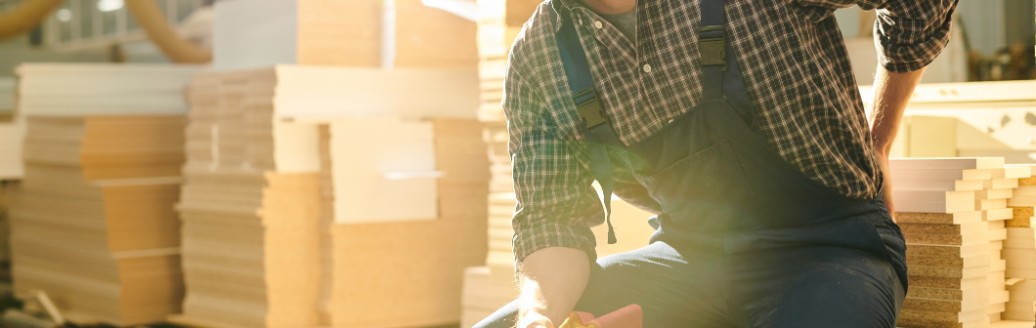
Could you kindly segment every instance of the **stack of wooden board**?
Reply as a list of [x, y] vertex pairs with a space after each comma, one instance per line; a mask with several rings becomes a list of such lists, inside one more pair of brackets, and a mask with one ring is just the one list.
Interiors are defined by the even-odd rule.
[[127, 325], [161, 321], [165, 315], [178, 311], [182, 289], [179, 255], [179, 229], [173, 206], [177, 199], [184, 151], [183, 130], [186, 107], [182, 88], [199, 67], [169, 65], [61, 64], [25, 64], [16, 68], [18, 109], [15, 120], [31, 125], [24, 142], [24, 157], [18, 156], [26, 168], [23, 182], [11, 197], [12, 253], [15, 291], [23, 298], [38, 291], [46, 292], [67, 317], [80, 323], [99, 322]]
[[475, 23], [441, 10], [427, 7], [419, 0], [352, 0], [348, 1], [330, 0], [283, 1], [235, 0], [216, 2], [214, 32], [217, 36], [214, 46], [214, 65], [221, 69], [253, 68], [279, 64], [292, 64], [363, 67], [378, 67], [387, 64], [397, 67], [470, 67], [476, 64]]
[[162, 321], [167, 314], [178, 312], [182, 293], [179, 247], [179, 224], [173, 207], [178, 197], [179, 169], [183, 162], [183, 116], [125, 116], [29, 117], [24, 157], [26, 173], [12, 206], [12, 248], [15, 291], [23, 297], [29, 297], [36, 291], [46, 292], [68, 318], [77, 322], [101, 322], [119, 325], [130, 325]]
[[24, 127], [23, 120], [16, 119], [14, 114], [15, 104], [15, 84], [13, 78], [0, 78], [0, 154], [4, 154], [0, 159], [0, 180], [16, 179], [22, 175], [21, 156], [21, 143], [24, 132]]
[[908, 267], [911, 286], [898, 324], [909, 327], [985, 327], [991, 322], [1000, 321], [1008, 296], [1005, 285], [1006, 263], [1000, 255], [1006, 235], [1004, 221], [1008, 219], [1006, 203], [1021, 171], [1013, 168], [1004, 168], [1003, 158], [918, 158], [894, 160], [890, 163], [897, 217], [907, 242]]
[[[390, 122], [383, 118], [337, 119], [330, 123], [327, 151], [330, 175], [340, 175], [347, 171], [359, 171], [344, 155], [359, 163], [358, 156], [375, 158], [387, 169], [405, 169], [411, 176], [400, 179], [377, 182], [354, 178], [352, 188], [363, 185], [361, 189], [372, 195], [366, 199], [377, 205], [380, 198], [417, 208], [425, 197], [418, 186], [426, 182], [432, 182], [433, 211], [426, 213], [381, 208], [360, 217], [342, 217], [341, 212], [348, 211], [358, 213], [354, 208], [333, 200], [334, 206], [324, 206], [332, 212], [329, 227], [331, 233], [329, 262], [324, 269], [331, 273], [326, 288], [330, 295], [323, 302], [329, 309], [329, 325], [336, 327], [408, 327], [456, 324], [461, 314], [461, 285], [464, 268], [483, 264], [486, 248], [486, 224], [488, 172], [479, 123], [472, 119], [436, 119], [420, 122]], [[434, 174], [430, 175], [416, 167], [403, 167], [392, 157], [405, 158], [412, 163], [424, 160], [419, 142], [408, 141], [404, 148], [390, 140], [420, 131], [429, 128]], [[376, 127], [388, 125], [395, 126], [374, 139], [361, 137], [372, 134], [358, 127], [357, 123]], [[390, 150], [385, 153], [367, 152], [342, 137], [373, 145], [371, 148]], [[384, 195], [393, 185], [406, 186], [404, 190]], [[407, 149], [403, 157], [391, 149]], [[348, 194], [335, 191], [333, 198]], [[335, 189], [343, 189], [351, 186], [336, 186]]]
[[1007, 228], [1007, 238], [1003, 251], [1004, 257], [1007, 261], [1007, 276], [1010, 294], [1010, 299], [1003, 314], [1003, 319], [1030, 321], [1036, 319], [1036, 271], [1036, 228], [1033, 224], [1034, 214], [1033, 210], [1036, 205], [1036, 165], [1021, 166], [1030, 169], [1026, 177], [1019, 180], [1018, 186], [1014, 191], [1014, 196], [1008, 201], [1014, 217], [1006, 222]]
[[23, 165], [21, 161], [22, 146], [22, 142], [24, 134], [24, 121], [22, 118], [11, 116], [5, 118], [0, 115], [0, 154], [4, 154], [0, 158], [0, 180], [15, 180], [19, 178], [23, 175]]
[[319, 290], [319, 245], [317, 235], [320, 202], [319, 193], [320, 180], [317, 172], [315, 137], [308, 128], [285, 123], [274, 119], [275, 109], [272, 103], [275, 80], [271, 70], [199, 74], [187, 90], [190, 106], [186, 136], [187, 162], [183, 169], [185, 180], [178, 209], [183, 226], [183, 263], [187, 294], [183, 306], [183, 317], [195, 324], [249, 327], [294, 327], [319, 325], [318, 310], [315, 303]]
[[[280, 66], [271, 68], [199, 74], [188, 91], [191, 104], [188, 129], [186, 177], [180, 209], [184, 227], [184, 262], [187, 292], [183, 315], [172, 318], [176, 322], [207, 326], [268, 327], [330, 326], [341, 327], [380, 327], [454, 324], [459, 318], [462, 268], [484, 263], [488, 173], [479, 124], [470, 118], [416, 120], [412, 118], [437, 116], [436, 106], [467, 103], [452, 100], [454, 95], [475, 97], [438, 85], [442, 94], [423, 98], [424, 108], [415, 100], [398, 100], [392, 91], [434, 81], [449, 81], [454, 71], [436, 71], [422, 76], [418, 70], [379, 71], [374, 69]], [[356, 89], [374, 90], [367, 96]], [[462, 89], [464, 84], [443, 83]], [[466, 110], [474, 117], [474, 105]]]

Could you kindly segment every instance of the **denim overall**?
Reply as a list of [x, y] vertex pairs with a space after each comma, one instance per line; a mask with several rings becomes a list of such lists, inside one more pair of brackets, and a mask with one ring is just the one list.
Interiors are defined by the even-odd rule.
[[[634, 302], [644, 307], [646, 327], [893, 327], [906, 291], [905, 243], [880, 200], [852, 200], [813, 180], [781, 158], [751, 127], [753, 109], [740, 68], [726, 37], [723, 0], [701, 0], [702, 16], [697, 47], [701, 55], [704, 98], [700, 104], [655, 134], [632, 145], [623, 145], [616, 137], [596, 97], [589, 68], [569, 11], [559, 10], [562, 26], [557, 36], [562, 61], [584, 126], [593, 174], [603, 189], [610, 243], [616, 239], [610, 221], [611, 172], [614, 165], [628, 165], [663, 211], [650, 221], [656, 230], [648, 247], [598, 260], [591, 272], [591, 280], [577, 308], [600, 315]], [[510, 327], [517, 304], [509, 305], [475, 327]], [[609, 149], [628, 154], [609, 157]]]

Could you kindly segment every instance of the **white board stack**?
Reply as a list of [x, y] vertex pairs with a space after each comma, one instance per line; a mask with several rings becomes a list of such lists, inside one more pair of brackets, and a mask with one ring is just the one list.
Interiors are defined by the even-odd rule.
[[1001, 255], [1007, 235], [1005, 222], [1013, 216], [1007, 203], [1025, 170], [1005, 166], [1002, 158], [908, 158], [890, 161], [896, 215], [907, 242], [907, 257], [911, 286], [898, 324], [907, 327], [986, 327], [992, 322], [1000, 321], [1009, 297], [1006, 277], [1007, 263]]
[[1007, 263], [1007, 280], [1010, 293], [1010, 299], [1006, 305], [1006, 310], [1003, 314], [1003, 319], [1032, 321], [1036, 316], [1036, 267], [1036, 227], [1033, 226], [1034, 214], [1033, 208], [1036, 207], [1036, 166], [1031, 165], [1018, 166], [1029, 170], [1024, 178], [1020, 179], [1013, 196], [1008, 202], [1012, 211], [1012, 218], [1006, 222], [1007, 230], [1007, 239], [1005, 243], [1003, 253]]

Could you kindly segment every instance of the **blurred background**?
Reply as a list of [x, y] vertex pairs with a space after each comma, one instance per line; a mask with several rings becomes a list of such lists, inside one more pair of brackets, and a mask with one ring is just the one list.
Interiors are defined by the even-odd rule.
[[[469, 327], [515, 296], [510, 219], [514, 206], [506, 126], [500, 104], [508, 47], [540, 1], [530, 0], [0, 0], [0, 297], [1, 327]], [[960, 0], [950, 45], [930, 67], [911, 102], [893, 152], [896, 157], [996, 157], [1015, 164], [1036, 164], [1036, 3], [1031, 0]], [[872, 34], [874, 13], [852, 8], [836, 12], [865, 102], [870, 102], [876, 56]], [[1013, 295], [980, 310], [983, 323], [1011, 320], [1033, 323], [1036, 294], [1036, 276], [1002, 277], [994, 285]], [[613, 254], [642, 246], [651, 234], [646, 213], [618, 199], [613, 216], [620, 242], [612, 246], [600, 241], [599, 255]], [[596, 227], [597, 240], [603, 241], [604, 227]], [[1036, 263], [1036, 251], [1021, 262]], [[1008, 190], [1019, 185], [997, 180]]]

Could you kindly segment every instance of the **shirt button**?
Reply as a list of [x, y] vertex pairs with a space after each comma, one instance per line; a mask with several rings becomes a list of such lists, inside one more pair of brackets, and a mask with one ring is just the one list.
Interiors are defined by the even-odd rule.
[[650, 64], [644, 64], [643, 67], [643, 71], [646, 73], [650, 73], [652, 69], [652, 68]]
[[603, 28], [603, 23], [600, 21], [598, 20], [594, 22], [594, 27], [598, 29], [599, 29]]

